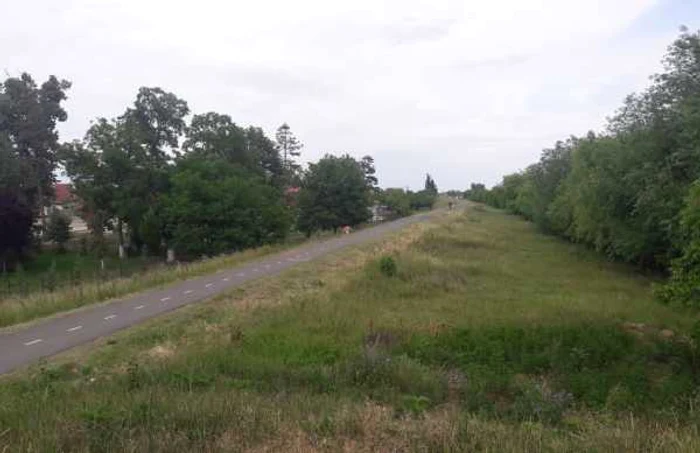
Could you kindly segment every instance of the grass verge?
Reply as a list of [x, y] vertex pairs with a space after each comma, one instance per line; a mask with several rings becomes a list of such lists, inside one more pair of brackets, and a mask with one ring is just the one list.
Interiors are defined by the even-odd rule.
[[[252, 260], [288, 249], [299, 244], [298, 241], [283, 244], [261, 247], [231, 254], [188, 263], [181, 263], [171, 266], [160, 263], [147, 265], [143, 260], [140, 266], [136, 259], [129, 260], [129, 272], [123, 277], [115, 277], [63, 285], [53, 290], [36, 291], [26, 294], [19, 293], [7, 295], [0, 300], [0, 328], [14, 325], [61, 312], [100, 302], [196, 276], [208, 274], [220, 269], [236, 266]], [[142, 272], [136, 272], [139, 268]]]
[[[693, 318], [652, 302], [649, 279], [577, 247], [537, 233], [531, 225], [498, 212], [472, 207], [466, 212], [443, 216], [430, 225], [414, 225], [381, 243], [357, 247], [245, 287], [205, 304], [191, 307], [0, 380], [0, 450], [19, 451], [696, 451], [700, 448], [697, 417], [698, 352]], [[383, 257], [392, 257], [396, 270], [384, 272]]]

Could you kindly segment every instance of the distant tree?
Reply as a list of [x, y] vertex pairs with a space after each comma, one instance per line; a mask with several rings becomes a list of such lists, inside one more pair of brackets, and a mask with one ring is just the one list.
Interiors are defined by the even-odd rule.
[[245, 132], [248, 150], [254, 158], [260, 168], [261, 168], [266, 180], [273, 185], [281, 188], [284, 184], [284, 175], [285, 173], [284, 166], [279, 149], [276, 143], [266, 136], [264, 132], [261, 128], [250, 126]]
[[9, 78], [0, 84], [0, 143], [0, 147], [17, 160], [18, 165], [16, 169], [23, 184], [15, 187], [15, 195], [30, 207], [34, 213], [40, 214], [45, 206], [49, 205], [53, 194], [54, 172], [57, 162], [56, 153], [59, 147], [56, 126], [67, 119], [67, 115], [61, 104], [66, 98], [66, 92], [70, 87], [70, 83], [52, 76], [39, 87], [28, 73], [24, 73], [18, 78]]
[[412, 210], [417, 210], [432, 209], [437, 201], [437, 194], [432, 191], [426, 190], [416, 192], [412, 192], [409, 194], [410, 204]]
[[46, 238], [56, 244], [61, 252], [65, 251], [65, 245], [71, 237], [71, 218], [65, 213], [54, 208], [49, 215], [47, 225]]
[[464, 192], [464, 198], [468, 199], [472, 201], [483, 203], [487, 202], [488, 192], [484, 184], [480, 183], [472, 183], [467, 191]]
[[192, 119], [190, 125], [187, 129], [186, 139], [183, 145], [184, 150], [191, 153], [195, 153], [205, 156], [214, 156], [256, 171], [258, 170], [254, 157], [249, 148], [245, 130], [237, 126], [228, 115], [224, 115], [212, 112], [201, 115], [195, 115]]
[[426, 174], [425, 185], [425, 191], [428, 192], [432, 193], [436, 195], [438, 194], [438, 189], [436, 184], [434, 180], [431, 176], [430, 174]]
[[295, 162], [295, 158], [300, 156], [303, 145], [295, 136], [287, 123], [283, 123], [277, 130], [276, 135], [276, 140], [279, 151], [282, 157], [283, 167], [289, 179], [293, 179], [297, 174], [300, 168], [300, 166]]
[[31, 234], [33, 219], [33, 215], [31, 207], [26, 203], [20, 199], [16, 193], [0, 191], [0, 254], [1, 266], [6, 269], [12, 269], [14, 265], [22, 256], [25, 250], [31, 244]]
[[373, 157], [369, 155], [365, 155], [360, 161], [360, 166], [362, 167], [365, 177], [365, 181], [371, 195], [376, 195], [378, 188], [378, 179], [376, 176], [376, 170]]
[[289, 231], [291, 220], [287, 209], [284, 204], [279, 190], [267, 184], [260, 178], [221, 159], [192, 156], [179, 161], [172, 177], [171, 191], [164, 199], [164, 217], [167, 231], [166, 236], [178, 254], [190, 258], [223, 253], [275, 242], [284, 238]]
[[347, 225], [354, 226], [365, 221], [370, 217], [369, 200], [364, 171], [360, 163], [348, 155], [339, 157], [327, 155], [315, 164], [311, 164], [309, 170], [304, 179], [299, 200], [299, 229], [309, 235], [318, 230], [336, 229], [342, 226]]
[[393, 215], [397, 217], [403, 217], [409, 215], [411, 212], [411, 194], [400, 188], [386, 188], [379, 196], [381, 203], [389, 208]]

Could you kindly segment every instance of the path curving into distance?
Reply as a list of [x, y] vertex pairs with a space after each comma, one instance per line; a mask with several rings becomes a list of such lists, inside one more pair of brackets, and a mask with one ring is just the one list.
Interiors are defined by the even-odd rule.
[[135, 294], [106, 303], [84, 308], [18, 328], [12, 327], [5, 333], [0, 333], [0, 375], [34, 362], [41, 358], [51, 356], [76, 346], [87, 343], [189, 304], [202, 302], [241, 284], [262, 277], [273, 276], [289, 268], [336, 251], [348, 246], [364, 243], [381, 237], [385, 234], [427, 219], [431, 214], [420, 214], [317, 243], [304, 245], [239, 266], [203, 276], [190, 279], [164, 287]]

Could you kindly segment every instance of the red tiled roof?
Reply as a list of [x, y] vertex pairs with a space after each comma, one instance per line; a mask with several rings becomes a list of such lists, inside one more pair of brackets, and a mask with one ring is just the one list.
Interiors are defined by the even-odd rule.
[[73, 196], [70, 184], [62, 183], [58, 183], [54, 185], [55, 204], [59, 205], [73, 201]]

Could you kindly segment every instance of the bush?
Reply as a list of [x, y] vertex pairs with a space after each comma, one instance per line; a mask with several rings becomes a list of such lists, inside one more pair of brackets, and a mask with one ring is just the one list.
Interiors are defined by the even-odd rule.
[[46, 235], [47, 239], [54, 242], [59, 246], [59, 250], [64, 251], [65, 249], [65, 245], [71, 237], [71, 220], [66, 214], [57, 210], [51, 212], [48, 221]]
[[221, 160], [197, 158], [189, 158], [181, 160], [173, 174], [171, 192], [165, 197], [163, 211], [168, 237], [180, 257], [189, 258], [215, 255], [277, 242], [284, 239], [290, 228], [291, 219], [280, 192], [268, 185], [260, 178]]
[[671, 277], [668, 284], [657, 291], [657, 295], [663, 303], [696, 308], [700, 308], [700, 179], [692, 185], [687, 197], [685, 206], [681, 214], [681, 228], [685, 246], [680, 257], [673, 261], [671, 271]]
[[389, 256], [385, 256], [380, 259], [380, 270], [383, 275], [387, 277], [392, 277], [396, 276], [398, 270], [397, 268], [397, 264], [394, 258]]

